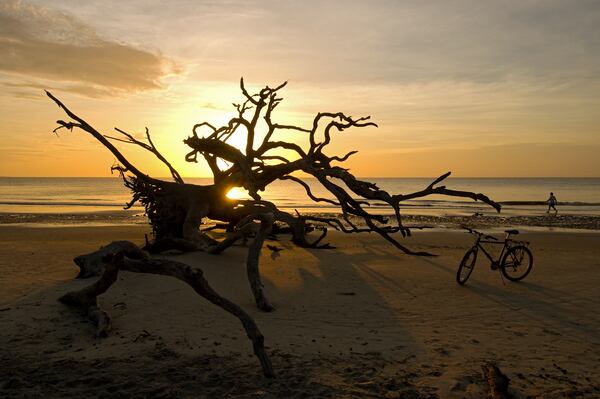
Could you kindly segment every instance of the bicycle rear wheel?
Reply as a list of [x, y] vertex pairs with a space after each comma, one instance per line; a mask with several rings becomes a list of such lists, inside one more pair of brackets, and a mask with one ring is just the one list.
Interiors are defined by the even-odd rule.
[[512, 247], [507, 251], [502, 260], [501, 267], [502, 274], [509, 280], [514, 281], [519, 281], [526, 277], [531, 271], [533, 264], [533, 256], [530, 250], [526, 246], [520, 245]]
[[470, 276], [474, 268], [477, 258], [477, 254], [478, 252], [476, 248], [472, 248], [466, 252], [459, 266], [456, 276], [456, 280], [459, 285], [464, 285]]

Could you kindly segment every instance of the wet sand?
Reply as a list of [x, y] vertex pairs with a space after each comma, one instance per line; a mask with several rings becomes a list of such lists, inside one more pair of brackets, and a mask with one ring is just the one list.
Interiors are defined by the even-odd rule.
[[336, 250], [309, 250], [295, 247], [282, 235], [276, 244], [285, 249], [276, 254], [263, 250], [261, 266], [266, 293], [277, 308], [272, 314], [256, 310], [245, 275], [245, 248], [237, 245], [218, 257], [196, 252], [171, 257], [202, 269], [214, 288], [249, 312], [261, 328], [278, 377], [273, 380], [265, 379], [238, 320], [200, 298], [187, 285], [168, 277], [122, 273], [117, 283], [100, 298], [100, 305], [113, 316], [113, 332], [105, 339], [95, 339], [93, 326], [75, 312], [55, 301], [63, 293], [89, 285], [94, 280], [72, 280], [78, 271], [71, 258], [120, 238], [142, 243], [145, 226], [38, 228], [0, 226], [0, 256], [2, 276], [0, 291], [0, 397], [42, 396], [47, 397], [284, 397], [483, 398], [486, 389], [480, 365], [491, 360], [511, 379], [511, 391], [518, 398], [600, 397], [600, 290], [600, 233], [527, 232], [518, 237], [530, 241], [535, 260], [533, 272], [521, 283], [503, 283], [499, 274], [481, 261], [464, 288], [454, 282], [457, 265], [472, 240], [468, 234], [449, 231], [418, 231], [403, 244], [440, 255], [431, 259], [404, 256], [376, 235], [330, 235]]
[[[407, 207], [402, 215], [403, 224], [407, 226], [422, 226], [452, 228], [458, 228], [463, 225], [467, 225], [473, 228], [487, 228], [511, 226], [526, 227], [538, 227], [550, 229], [571, 229], [600, 230], [600, 216], [592, 213], [562, 212], [557, 214], [544, 212], [542, 208], [533, 213], [515, 212], [508, 212], [504, 209], [501, 214], [487, 208], [484, 212], [453, 214], [444, 214], [442, 209], [433, 208], [429, 210], [421, 209], [414, 211]], [[125, 226], [134, 225], [143, 226], [148, 224], [148, 220], [143, 214], [142, 210], [118, 210], [90, 212], [52, 213], [48, 212], [40, 213], [0, 212], [0, 225], [33, 227], [46, 226], [58, 226], [62, 227], [79, 226]], [[306, 212], [304, 210], [302, 214], [329, 218], [334, 217], [341, 218], [341, 213], [321, 212], [315, 210]], [[364, 225], [364, 221], [360, 218], [351, 216], [352, 222], [357, 225]], [[383, 209], [381, 214], [387, 217], [394, 217], [390, 212], [386, 213]], [[284, 209], [291, 213], [295, 213], [295, 209]]]

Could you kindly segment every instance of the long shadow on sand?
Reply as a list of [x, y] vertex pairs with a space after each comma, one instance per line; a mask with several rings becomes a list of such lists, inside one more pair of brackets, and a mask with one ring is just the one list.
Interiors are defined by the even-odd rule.
[[[600, 325], [600, 314], [597, 301], [570, 292], [549, 287], [525, 280], [516, 283], [507, 281], [503, 284], [499, 272], [491, 272], [498, 275], [497, 285], [473, 278], [463, 287], [456, 285], [456, 289], [465, 290], [479, 297], [487, 300], [509, 312], [515, 312], [515, 320], [519, 315], [525, 318], [533, 320], [549, 335], [574, 335], [582, 339], [598, 345], [600, 341], [598, 337], [598, 329]], [[454, 280], [456, 270], [436, 260], [423, 258], [422, 261], [449, 275], [449, 283]], [[490, 273], [490, 270], [484, 270], [488, 265], [476, 265], [483, 272]]]

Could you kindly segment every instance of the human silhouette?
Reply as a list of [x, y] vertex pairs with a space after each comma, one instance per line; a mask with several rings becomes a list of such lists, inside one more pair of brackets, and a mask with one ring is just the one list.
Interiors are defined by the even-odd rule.
[[558, 211], [556, 207], [557, 201], [556, 197], [554, 195], [552, 191], [550, 194], [550, 196], [547, 201], [548, 205], [548, 209], [546, 213], [549, 213], [551, 209], [553, 209], [556, 215]]

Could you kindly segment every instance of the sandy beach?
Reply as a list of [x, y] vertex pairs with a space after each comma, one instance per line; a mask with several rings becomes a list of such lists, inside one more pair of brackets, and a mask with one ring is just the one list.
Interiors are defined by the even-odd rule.
[[198, 296], [187, 285], [169, 277], [122, 272], [117, 283], [100, 298], [100, 306], [111, 314], [114, 328], [106, 339], [95, 339], [92, 323], [55, 300], [64, 293], [90, 284], [95, 279], [75, 280], [78, 269], [71, 259], [116, 239], [142, 243], [147, 226], [77, 227], [47, 227], [1, 226], [0, 231], [0, 348], [0, 392], [2, 397], [265, 397], [482, 398], [487, 388], [481, 374], [481, 364], [493, 361], [510, 379], [510, 391], [518, 398], [600, 397], [600, 350], [599, 233], [594, 231], [550, 232], [525, 232], [519, 237], [530, 242], [536, 260], [532, 274], [520, 283], [503, 283], [499, 274], [480, 261], [466, 286], [458, 286], [454, 279], [458, 263], [473, 239], [468, 234], [450, 230], [419, 231], [403, 243], [438, 254], [434, 259], [404, 256], [377, 236], [332, 234], [329, 240], [337, 250], [310, 250], [294, 247], [283, 234], [275, 244], [285, 249], [277, 253], [263, 249], [260, 266], [267, 295], [277, 308], [273, 314], [256, 310], [247, 282], [244, 263], [247, 248], [235, 245], [219, 257], [198, 252], [170, 257], [202, 269], [215, 289], [250, 312], [262, 331], [278, 378], [266, 380], [238, 320]]

